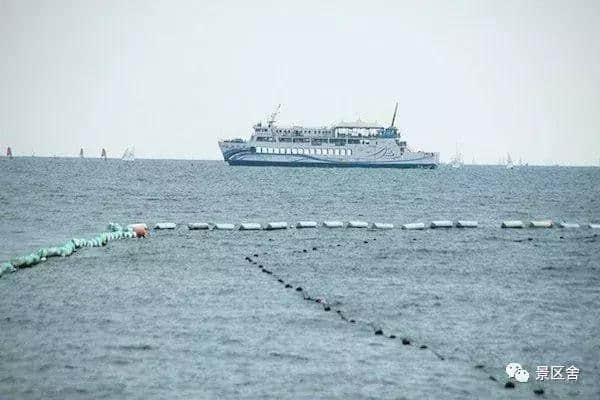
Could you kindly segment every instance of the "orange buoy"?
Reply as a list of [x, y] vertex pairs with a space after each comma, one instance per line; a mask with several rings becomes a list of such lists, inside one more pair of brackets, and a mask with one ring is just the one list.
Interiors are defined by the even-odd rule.
[[146, 237], [148, 232], [147, 233], [147, 229], [143, 226], [141, 225], [137, 225], [133, 227], [133, 230], [137, 237]]

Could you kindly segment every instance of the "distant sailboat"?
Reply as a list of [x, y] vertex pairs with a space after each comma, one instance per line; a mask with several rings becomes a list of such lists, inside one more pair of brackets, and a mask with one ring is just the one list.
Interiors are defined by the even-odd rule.
[[11, 147], [7, 147], [6, 157], [7, 155], [7, 157], [12, 159], [13, 157], [12, 151]]
[[514, 166], [511, 159], [510, 154], [507, 153], [506, 169], [513, 169], [514, 167]]
[[458, 147], [458, 143], [456, 146], [456, 150], [455, 155], [451, 158], [450, 162], [450, 166], [453, 168], [461, 168], [463, 164], [463, 159], [462, 155], [459, 151]]
[[107, 158], [107, 154], [105, 148], [102, 148], [101, 154], [101, 158], [103, 158], [106, 162]]
[[79, 153], [79, 157], [82, 158], [84, 158], [84, 152], [83, 148], [81, 148]]
[[130, 147], [132, 148], [127, 147], [121, 158], [122, 160], [127, 161], [134, 161], [135, 159], [135, 154], [134, 156], [135, 148], [136, 147]]

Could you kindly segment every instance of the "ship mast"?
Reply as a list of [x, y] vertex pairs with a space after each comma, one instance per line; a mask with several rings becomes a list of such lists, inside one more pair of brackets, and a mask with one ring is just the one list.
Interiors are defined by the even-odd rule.
[[398, 102], [396, 102], [395, 108], [392, 120], [390, 127], [391, 128], [395, 127], [394, 126], [396, 116], [398, 107]]
[[271, 128], [274, 124], [276, 122], [276, 118], [280, 110], [281, 106], [279, 103], [275, 110], [270, 116], [270, 119], [266, 122], [268, 122], [268, 127]]

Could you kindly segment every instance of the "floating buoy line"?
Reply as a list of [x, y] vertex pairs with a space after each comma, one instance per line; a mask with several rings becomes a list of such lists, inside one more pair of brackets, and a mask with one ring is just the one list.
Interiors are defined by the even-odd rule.
[[[395, 228], [394, 224], [383, 222], [372, 222], [352, 220], [346, 222], [340, 221], [327, 220], [320, 223], [313, 221], [300, 221], [296, 223], [289, 224], [285, 221], [271, 222], [263, 224], [255, 222], [227, 223], [201, 222], [187, 223], [188, 230], [239, 230], [244, 231], [267, 230], [303, 229], [312, 228], [339, 228], [354, 229], [387, 230]], [[402, 224], [400, 228], [406, 230], [443, 229], [456, 228], [479, 228], [478, 221], [470, 220], [437, 220], [429, 223], [417, 222]], [[583, 227], [578, 223], [561, 221], [557, 222], [550, 220], [541, 220], [525, 222], [520, 220], [506, 220], [501, 222], [500, 227], [503, 228], [520, 229], [529, 228], [551, 228], [574, 229]], [[175, 229], [177, 224], [169, 222], [155, 224], [155, 229]], [[600, 223], [591, 223], [582, 226], [591, 229], [600, 229]]]
[[74, 238], [69, 240], [62, 245], [50, 247], [44, 247], [34, 252], [24, 256], [15, 257], [9, 261], [0, 264], [0, 277], [4, 274], [17, 271], [19, 269], [32, 267], [47, 260], [49, 257], [68, 257], [80, 249], [86, 247], [101, 247], [105, 246], [111, 241], [116, 240], [147, 237], [148, 233], [148, 229], [146, 224], [132, 224], [124, 228], [120, 225], [115, 223], [110, 223], [107, 228], [107, 232], [104, 232], [90, 239]]
[[[259, 263], [259, 254], [255, 253], [244, 258], [252, 267], [256, 267], [263, 273], [268, 275], [275, 281], [291, 294], [295, 294], [303, 300], [318, 304], [322, 311], [328, 313], [335, 314], [342, 320], [354, 326], [369, 328], [375, 336], [394, 340], [400, 337], [395, 333], [389, 333], [384, 331], [380, 324], [361, 320], [356, 317], [349, 316], [343, 309], [329, 303], [324, 296], [319, 296], [311, 295], [304, 285], [293, 285], [275, 272], [264, 265], [267, 265], [266, 261], [261, 258]], [[428, 350], [441, 361], [445, 361], [447, 358], [426, 344], [419, 344], [414, 342], [412, 338], [404, 335], [396, 342], [406, 346], [416, 348], [420, 350]], [[481, 371], [488, 376], [488, 380], [492, 382], [498, 382], [499, 380], [483, 363], [474, 363], [473, 368]], [[507, 388], [514, 388], [515, 384], [510, 380], [500, 387]], [[537, 387], [532, 390], [537, 395], [544, 394], [544, 389]], [[292, 251], [292, 253], [308, 253], [307, 249], [297, 250]], [[317, 247], [313, 247], [312, 250], [317, 252]], [[370, 243], [366, 239], [363, 243]], [[471, 358], [470, 362], [474, 362]]]
[[[372, 322], [366, 322], [347, 315], [345, 311], [329, 303], [324, 296], [319, 296], [311, 295], [305, 287], [288, 283], [285, 279], [266, 267], [265, 266], [266, 262], [258, 263], [258, 252], [244, 258], [250, 265], [255, 266], [263, 273], [269, 275], [286, 289], [291, 289], [299, 295], [303, 300], [313, 302], [319, 305], [324, 312], [330, 312], [337, 315], [341, 319], [346, 322], [358, 326], [367, 327], [371, 330], [375, 336], [383, 336], [389, 339], [397, 339], [397, 334], [386, 334], [380, 325]], [[400, 339], [402, 345], [409, 346], [414, 346], [422, 350], [428, 350], [434, 354], [439, 360], [445, 360], [445, 357], [425, 344], [415, 344], [409, 337], [405, 336]], [[313, 251], [317, 251], [317, 247], [313, 247]], [[306, 248], [302, 252], [308, 252]]]
[[[65, 257], [69, 256], [82, 247], [98, 247], [105, 246], [109, 241], [129, 238], [146, 237], [149, 229], [146, 223], [129, 224], [124, 229], [121, 225], [114, 223], [109, 223], [107, 230], [92, 239], [83, 239], [75, 238], [68, 241], [61, 246], [42, 248], [35, 252], [27, 255], [14, 258], [9, 261], [0, 264], [0, 277], [9, 272], [13, 272], [21, 268], [31, 267], [52, 257]], [[294, 224], [289, 224], [285, 221], [271, 222], [264, 224], [254, 222], [230, 223], [198, 222], [187, 223], [188, 230], [229, 230], [251, 231], [264, 230], [269, 231], [295, 229], [315, 229], [319, 227], [327, 228], [377, 230], [389, 230], [395, 228], [392, 223], [352, 220], [348, 222], [329, 220], [319, 223], [315, 221], [300, 221]], [[577, 229], [581, 228], [581, 224], [574, 222], [543, 220], [531, 221], [527, 223], [520, 220], [504, 220], [499, 227], [509, 229], [538, 229], [542, 228]], [[450, 220], [435, 220], [428, 224], [421, 222], [407, 223], [400, 226], [402, 230], [413, 230], [462, 228], [475, 228], [479, 226], [477, 221], [467, 220], [458, 220], [454, 222]], [[175, 230], [178, 225], [172, 222], [159, 222], [154, 225], [154, 230]], [[590, 229], [600, 229], [600, 223], [590, 223], [584, 226]]]

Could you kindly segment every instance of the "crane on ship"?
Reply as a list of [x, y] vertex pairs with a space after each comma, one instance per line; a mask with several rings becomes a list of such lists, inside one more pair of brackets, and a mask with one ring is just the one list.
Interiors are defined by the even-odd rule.
[[270, 116], [269, 120], [267, 121], [268, 123], [268, 127], [271, 128], [274, 124], [276, 122], [276, 118], [279, 113], [281, 106], [279, 103], [275, 110]]

